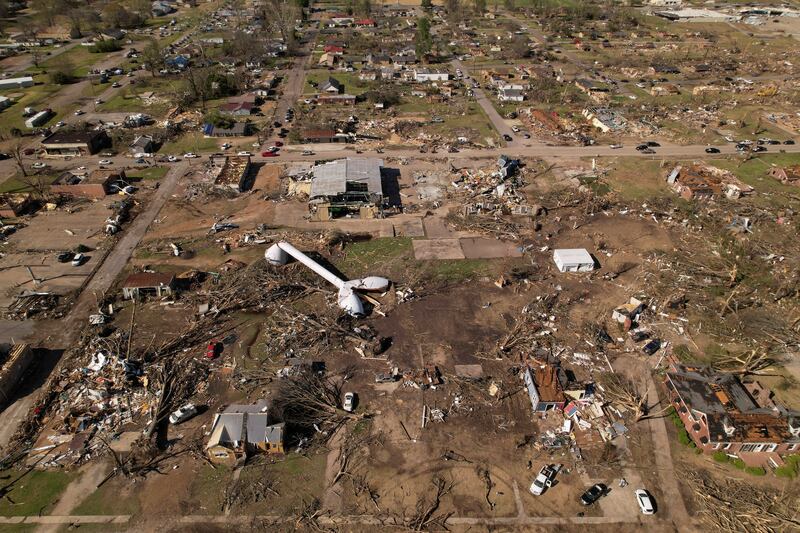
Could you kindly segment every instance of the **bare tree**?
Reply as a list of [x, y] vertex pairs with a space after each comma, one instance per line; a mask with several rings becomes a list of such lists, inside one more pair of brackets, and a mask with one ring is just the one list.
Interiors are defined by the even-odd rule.
[[263, 7], [263, 20], [268, 21], [271, 27], [270, 29], [279, 33], [285, 45], [290, 50], [295, 46], [295, 33], [294, 29], [296, 22], [300, 15], [299, 9], [296, 3], [290, 0], [267, 0]]
[[21, 173], [23, 177], [27, 177], [28, 173], [23, 161], [23, 146], [21, 140], [16, 140], [11, 146], [11, 154]]

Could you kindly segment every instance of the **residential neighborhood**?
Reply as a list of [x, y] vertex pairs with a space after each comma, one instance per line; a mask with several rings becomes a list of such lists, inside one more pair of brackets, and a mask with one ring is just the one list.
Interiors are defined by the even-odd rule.
[[800, 459], [800, 112], [798, 51], [800, 4], [767, 0], [757, 4], [663, 0], [641, 2], [432, 0], [388, 2], [325, 0], [0, 0], [0, 517], [2, 531], [572, 531], [779, 532], [798, 530]]

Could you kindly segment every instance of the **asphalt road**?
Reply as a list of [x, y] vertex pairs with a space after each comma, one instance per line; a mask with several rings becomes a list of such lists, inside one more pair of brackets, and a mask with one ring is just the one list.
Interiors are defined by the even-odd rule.
[[[472, 90], [476, 101], [481, 107], [497, 131], [502, 135], [508, 135], [513, 139], [506, 144], [510, 150], [521, 145], [520, 139], [516, 138], [510, 127], [500, 115], [481, 87], [474, 87]], [[471, 75], [468, 69], [461, 61], [456, 59], [452, 63], [455, 69], [460, 69], [464, 77], [470, 77]]]

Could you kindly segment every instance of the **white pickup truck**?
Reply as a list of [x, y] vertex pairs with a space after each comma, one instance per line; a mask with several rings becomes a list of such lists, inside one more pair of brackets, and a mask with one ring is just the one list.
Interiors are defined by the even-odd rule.
[[529, 490], [533, 495], [538, 496], [542, 494], [547, 488], [551, 487], [556, 476], [562, 465], [550, 466], [552, 465], [544, 465], [541, 469], [531, 485]]

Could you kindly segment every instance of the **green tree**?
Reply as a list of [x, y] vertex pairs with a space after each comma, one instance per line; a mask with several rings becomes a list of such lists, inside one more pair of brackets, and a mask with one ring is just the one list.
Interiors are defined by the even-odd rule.
[[424, 9], [428, 9], [432, 8], [432, 0], [421, 0], [421, 7]]
[[430, 22], [427, 17], [423, 17], [418, 20], [417, 26], [417, 30], [415, 38], [415, 50], [418, 57], [422, 58], [432, 50], [432, 37], [430, 31]]
[[486, 0], [474, 0], [474, 7], [475, 11], [478, 15], [482, 15], [485, 14], [486, 10]]
[[504, 0], [504, 6], [506, 10], [510, 11], [514, 11], [516, 6], [515, 5], [515, 1], [513, 0]]

